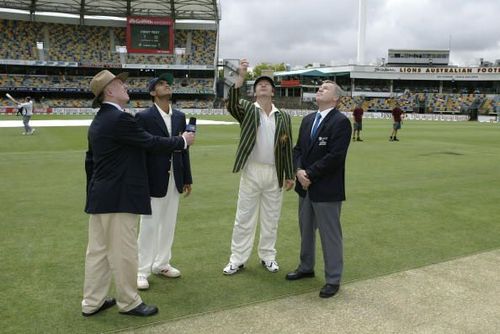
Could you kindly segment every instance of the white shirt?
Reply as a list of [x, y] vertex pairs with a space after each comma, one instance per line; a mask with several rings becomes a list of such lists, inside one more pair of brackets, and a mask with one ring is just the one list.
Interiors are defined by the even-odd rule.
[[172, 109], [170, 104], [168, 112], [163, 111], [158, 104], [155, 103], [155, 105], [159, 111], [164, 121], [167, 128], [168, 132], [170, 136], [174, 136], [174, 134], [172, 134], [172, 125], [171, 121]]
[[[334, 107], [332, 108], [326, 109], [322, 111], [317, 110], [319, 111], [317, 112], [321, 114], [321, 117], [319, 121], [318, 127], [319, 129], [319, 126], [328, 114], [330, 111], [334, 109]], [[314, 122], [313, 120], [313, 125], [311, 129], [311, 133], [314, 126], [315, 120]]]
[[[155, 103], [155, 105], [159, 111], [164, 121], [167, 128], [168, 132], [171, 137], [176, 136], [176, 135], [172, 133], [172, 120], [171, 122], [172, 108], [170, 104], [169, 103], [169, 108], [168, 113], [167, 113], [161, 109], [159, 105]], [[182, 137], [184, 141], [184, 149], [187, 149], [187, 142], [184, 137]]]
[[321, 124], [321, 123], [329, 113], [329, 112], [335, 108], [336, 107], [333, 107], [326, 109], [322, 111], [318, 110], [318, 111], [321, 115], [321, 118], [319, 124]]
[[258, 108], [260, 117], [260, 124], [257, 129], [256, 142], [254, 147], [249, 157], [251, 161], [264, 164], [273, 165], [275, 164], [274, 147], [274, 140], [276, 127], [275, 120], [275, 114], [278, 110], [273, 103], [272, 109], [269, 115], [266, 114], [257, 102], [253, 104]]
[[109, 104], [113, 106], [119, 110], [121, 111], [125, 111], [124, 108], [117, 104], [113, 102], [107, 101], [103, 101], [102, 104]]
[[18, 108], [22, 108], [21, 107], [25, 108], [25, 115], [28, 116], [32, 116], [33, 112], [33, 101], [28, 101], [30, 102], [25, 102], [18, 105]]

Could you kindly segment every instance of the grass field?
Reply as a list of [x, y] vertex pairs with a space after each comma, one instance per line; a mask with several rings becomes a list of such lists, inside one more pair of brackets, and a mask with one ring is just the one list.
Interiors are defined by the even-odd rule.
[[[82, 318], [80, 305], [82, 290], [88, 216], [83, 213], [85, 181], [83, 164], [87, 129], [82, 127], [39, 128], [34, 136], [21, 136], [22, 128], [0, 128], [0, 231], [1, 253], [0, 290], [1, 294], [0, 313], [3, 333], [96, 333], [136, 327], [204, 312], [224, 309], [319, 289], [323, 283], [322, 275], [303, 282], [288, 282], [283, 279], [286, 272], [295, 268], [298, 260], [297, 196], [293, 192], [285, 193], [277, 247], [281, 272], [270, 274], [259, 264], [255, 251], [244, 272], [230, 277], [222, 276], [222, 269], [228, 260], [239, 178], [231, 172], [239, 130], [238, 126], [198, 126], [197, 144], [191, 150], [194, 183], [192, 196], [181, 201], [172, 262], [184, 274], [180, 279], [170, 280], [152, 277], [150, 290], [140, 293], [145, 302], [159, 305], [160, 312], [157, 316], [146, 319], [121, 316], [115, 307], [95, 317]], [[500, 224], [497, 215], [500, 198], [500, 125], [492, 124], [407, 121], [399, 136], [402, 142], [388, 142], [392, 122], [385, 120], [364, 121], [363, 143], [351, 143], [347, 164], [347, 200], [343, 206], [342, 219], [345, 248], [344, 284], [500, 247]], [[322, 253], [318, 250], [316, 272], [322, 273]], [[301, 118], [293, 118], [295, 135]], [[230, 120], [226, 117], [209, 117], [213, 119]]]

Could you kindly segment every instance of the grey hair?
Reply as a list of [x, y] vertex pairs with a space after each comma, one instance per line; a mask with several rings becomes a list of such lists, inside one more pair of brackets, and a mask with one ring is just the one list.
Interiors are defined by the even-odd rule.
[[347, 95], [345, 91], [334, 81], [330, 80], [325, 80], [321, 83], [329, 83], [334, 85], [335, 89], [335, 93], [336, 97], [340, 99], [342, 97]]

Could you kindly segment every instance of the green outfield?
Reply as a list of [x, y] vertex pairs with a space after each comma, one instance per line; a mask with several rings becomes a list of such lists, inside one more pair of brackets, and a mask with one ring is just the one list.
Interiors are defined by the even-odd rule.
[[[82, 318], [80, 308], [87, 237], [87, 216], [83, 211], [85, 190], [84, 159], [87, 127], [38, 128], [34, 136], [21, 136], [22, 128], [0, 128], [0, 231], [1, 253], [0, 289], [1, 293], [0, 314], [3, 333], [96, 333], [131, 328], [211, 311], [225, 309], [320, 289], [323, 284], [321, 250], [317, 254], [317, 278], [292, 283], [284, 280], [286, 272], [295, 269], [298, 260], [299, 240], [297, 224], [297, 197], [294, 192], [285, 193], [277, 245], [280, 272], [271, 274], [260, 265], [254, 250], [247, 269], [233, 276], [222, 276], [222, 269], [228, 261], [239, 179], [239, 175], [231, 173], [240, 128], [236, 125], [198, 126], [197, 141], [191, 150], [194, 183], [192, 196], [181, 200], [172, 264], [182, 271], [183, 277], [171, 280], [152, 277], [150, 290], [140, 293], [145, 302], [158, 305], [160, 310], [157, 316], [145, 319], [119, 315], [116, 307], [94, 317]], [[350, 144], [347, 165], [347, 198], [342, 213], [345, 253], [344, 284], [421, 266], [500, 247], [500, 225], [498, 215], [500, 196], [500, 124], [410, 121], [405, 122], [399, 136], [401, 142], [389, 142], [391, 120], [364, 120], [362, 136], [365, 141]], [[302, 119], [293, 117], [295, 135]], [[227, 117], [203, 117], [198, 119], [231, 120]], [[59, 118], [63, 116], [35, 116], [35, 118]]]

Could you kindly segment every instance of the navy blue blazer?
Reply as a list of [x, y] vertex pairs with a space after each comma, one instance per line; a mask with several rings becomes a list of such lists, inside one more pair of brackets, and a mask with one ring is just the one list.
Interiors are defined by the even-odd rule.
[[133, 116], [116, 108], [112, 105], [104, 103], [93, 120], [88, 131], [88, 149], [86, 153], [85, 166], [87, 178], [87, 194], [85, 212], [92, 214], [115, 213], [151, 214], [150, 198], [147, 177], [145, 151], [163, 152], [163, 154], [168, 154], [175, 150], [183, 150], [185, 141], [180, 137], [165, 138], [151, 135], [141, 127]]
[[332, 202], [345, 200], [345, 161], [352, 131], [351, 124], [348, 118], [336, 109], [332, 109], [321, 123], [317, 131], [315, 138], [311, 139], [310, 136], [312, 127], [316, 113], [312, 113], [304, 117], [301, 123], [297, 143], [293, 150], [294, 168], [304, 169], [312, 183], [306, 192], [297, 180], [295, 190], [301, 197], [305, 197], [308, 191], [310, 200], [314, 202]]
[[[167, 192], [172, 163], [175, 183], [178, 193], [182, 193], [184, 185], [192, 184], [192, 179], [189, 154], [189, 150], [176, 150], [168, 154], [160, 152], [146, 152], [146, 161], [150, 195], [152, 197], [164, 197]], [[155, 104], [153, 106], [136, 114], [136, 118], [138, 122], [145, 130], [154, 135], [165, 137], [175, 136], [184, 133], [186, 126], [186, 119], [185, 114], [178, 110], [172, 108], [171, 122], [172, 130], [172, 134], [169, 134], [164, 121]]]

